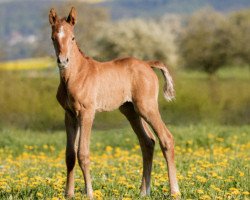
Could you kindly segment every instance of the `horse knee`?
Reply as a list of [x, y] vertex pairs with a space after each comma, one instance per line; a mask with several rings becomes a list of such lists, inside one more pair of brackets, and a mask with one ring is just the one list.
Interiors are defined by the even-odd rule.
[[161, 135], [159, 136], [160, 142], [161, 147], [166, 151], [173, 151], [174, 149], [174, 137], [170, 134], [166, 134], [168, 135]]
[[81, 153], [83, 152], [78, 152], [78, 157], [77, 155], [78, 159], [78, 162], [80, 166], [84, 168], [90, 164], [89, 154]]

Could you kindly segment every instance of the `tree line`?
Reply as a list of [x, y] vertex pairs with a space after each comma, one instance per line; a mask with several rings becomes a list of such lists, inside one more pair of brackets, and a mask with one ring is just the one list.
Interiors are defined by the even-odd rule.
[[[76, 39], [81, 49], [90, 56], [102, 61], [112, 59], [118, 57], [133, 56], [138, 58], [147, 60], [152, 59], [159, 59], [171, 66], [179, 66], [188, 69], [192, 69], [204, 71], [210, 74], [214, 74], [219, 68], [230, 65], [249, 65], [250, 59], [250, 46], [248, 45], [250, 40], [250, 9], [227, 14], [222, 14], [210, 8], [203, 9], [189, 16], [166, 15], [156, 20], [152, 19], [130, 19], [119, 21], [111, 21], [108, 10], [104, 8], [89, 5], [81, 3], [73, 3], [78, 12], [78, 17], [75, 31]], [[50, 40], [50, 27], [47, 21], [44, 21], [44, 28], [39, 32], [38, 41], [34, 47], [32, 47], [33, 56], [41, 56], [54, 55], [52, 44]], [[64, 16], [68, 14], [71, 5], [69, 3], [57, 6], [57, 10]], [[47, 9], [44, 13], [46, 19], [47, 17]]]

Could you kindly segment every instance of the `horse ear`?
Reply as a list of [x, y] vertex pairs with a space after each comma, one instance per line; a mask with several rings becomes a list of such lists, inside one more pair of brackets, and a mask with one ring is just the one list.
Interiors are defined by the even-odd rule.
[[49, 13], [49, 21], [51, 25], [54, 25], [58, 19], [56, 12], [54, 8], [52, 8]]
[[77, 15], [76, 10], [74, 7], [72, 7], [68, 17], [67, 18], [67, 22], [73, 26], [76, 24], [76, 19]]

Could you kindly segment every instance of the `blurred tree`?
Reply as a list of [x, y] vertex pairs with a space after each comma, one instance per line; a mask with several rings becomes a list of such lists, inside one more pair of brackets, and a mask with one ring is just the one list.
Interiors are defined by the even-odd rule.
[[111, 59], [119, 57], [133, 56], [142, 59], [158, 59], [166, 62], [169, 58], [170, 47], [175, 45], [173, 43], [174, 39], [173, 35], [170, 29], [164, 24], [157, 23], [153, 21], [147, 21], [139, 19], [135, 20], [121, 21], [114, 24], [109, 24], [104, 27], [105, 31], [100, 33], [98, 37], [97, 45], [99, 49], [99, 55], [96, 56], [99, 57], [103, 60], [107, 59]]
[[235, 13], [232, 14], [229, 19], [232, 24], [234, 29], [235, 29], [235, 36], [233, 42], [233, 46], [234, 52], [233, 59], [238, 63], [242, 63], [250, 65], [250, 17], [250, 9], [247, 10], [239, 11]]
[[1, 38], [0, 40], [0, 61], [7, 59], [6, 58], [6, 50], [5, 46], [7, 45]]
[[186, 26], [181, 33], [178, 40], [179, 51], [183, 63], [185, 68], [195, 69], [204, 71], [209, 74], [214, 74], [217, 70], [225, 65], [230, 59], [232, 55], [233, 47], [232, 41], [234, 37], [234, 31], [230, 25], [229, 21], [222, 15], [209, 8], [206, 8], [196, 13], [189, 18], [187, 22]]
[[[72, 6], [76, 8], [78, 16], [77, 17], [77, 23], [75, 28], [75, 32], [76, 40], [80, 48], [85, 52], [91, 55], [96, 54], [93, 47], [95, 42], [97, 33], [100, 31], [100, 24], [107, 22], [109, 19], [109, 15], [107, 10], [101, 7], [97, 7], [78, 1], [67, 3], [60, 3], [60, 5], [50, 6], [55, 8], [58, 13], [59, 17], [67, 17]], [[44, 22], [44, 28], [42, 29], [38, 39], [36, 51], [34, 51], [34, 56], [43, 56], [54, 55], [54, 50], [52, 46], [52, 43], [50, 38], [51, 30], [48, 20], [48, 15], [49, 9], [45, 11], [44, 16], [45, 21]]]

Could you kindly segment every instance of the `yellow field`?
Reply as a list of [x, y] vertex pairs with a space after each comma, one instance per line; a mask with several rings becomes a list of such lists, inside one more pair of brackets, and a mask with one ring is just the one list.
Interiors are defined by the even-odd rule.
[[[241, 129], [231, 135], [225, 132], [222, 137], [215, 133], [207, 133], [198, 138], [193, 136], [201, 133], [196, 133], [192, 134], [193, 139], [182, 141], [177, 139], [176, 144], [176, 162], [177, 166], [179, 183], [183, 199], [216, 200], [230, 199], [231, 200], [240, 199], [244, 200], [249, 199], [249, 161], [250, 143], [241, 138], [248, 138], [247, 133], [243, 132]], [[52, 139], [50, 134], [35, 135], [40, 139], [37, 141], [32, 141], [37, 145], [23, 145], [18, 151], [8, 148], [0, 148], [0, 199], [64, 199], [64, 190], [66, 177], [64, 156], [65, 152], [62, 140], [64, 133], [53, 133]], [[94, 194], [96, 199], [117, 199], [126, 200], [139, 198], [139, 190], [142, 168], [140, 148], [131, 137], [125, 128], [122, 135], [123, 140], [118, 139], [116, 131], [110, 133], [114, 141], [110, 141], [110, 145], [106, 145], [100, 141], [105, 141], [107, 134], [105, 131], [100, 133], [95, 132], [93, 135], [91, 158], [91, 171], [93, 182]], [[166, 165], [158, 147], [154, 159], [154, 166], [152, 174], [152, 192], [151, 196], [143, 199], [170, 199]], [[84, 189], [84, 183], [82, 173], [77, 165], [76, 176], [76, 193], [75, 199], [87, 199], [83, 193]], [[60, 141], [60, 147], [55, 144], [48, 144], [48, 140], [53, 140]], [[36, 133], [30, 132], [27, 136], [26, 141], [31, 141], [27, 138]], [[118, 146], [113, 146], [118, 141], [125, 143]], [[7, 132], [11, 137], [17, 135], [16, 133]], [[128, 149], [122, 146], [134, 145]]]
[[0, 62], [0, 70], [21, 70], [32, 70], [43, 69], [51, 67], [54, 67], [56, 64], [54, 59], [47, 57], [43, 57], [45, 58], [39, 58], [23, 59], [11, 61], [4, 62]]

